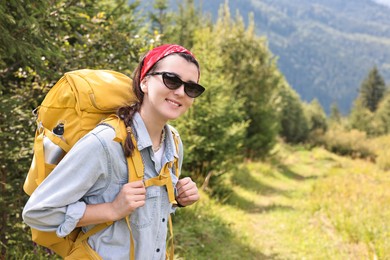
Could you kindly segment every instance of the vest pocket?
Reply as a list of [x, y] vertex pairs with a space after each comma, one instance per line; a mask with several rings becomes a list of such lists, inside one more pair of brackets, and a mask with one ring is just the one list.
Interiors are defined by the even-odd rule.
[[155, 186], [151, 186], [146, 189], [146, 199], [145, 204], [144, 206], [137, 209], [131, 214], [131, 218], [130, 219], [132, 226], [133, 226], [137, 229], [142, 229], [147, 227], [151, 225], [152, 223], [153, 217], [157, 216], [158, 207], [158, 203], [160, 195], [160, 187]]

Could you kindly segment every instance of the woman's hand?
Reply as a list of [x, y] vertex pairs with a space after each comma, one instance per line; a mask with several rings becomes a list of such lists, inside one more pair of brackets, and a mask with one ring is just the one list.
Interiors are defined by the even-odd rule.
[[124, 185], [113, 202], [109, 203], [93, 204], [87, 205], [83, 217], [79, 221], [77, 227], [103, 223], [111, 221], [116, 221], [123, 218], [132, 213], [136, 209], [143, 206], [145, 203], [146, 194], [146, 190], [142, 181], [135, 181]]
[[183, 206], [187, 206], [191, 205], [200, 199], [200, 197], [196, 183], [192, 181], [193, 180], [189, 177], [185, 177], [185, 178], [179, 180], [176, 185], [177, 193], [176, 201], [181, 205]]
[[144, 206], [145, 202], [146, 194], [146, 189], [142, 181], [133, 181], [135, 182], [126, 183], [118, 194], [117, 196], [111, 204], [112, 208], [112, 212], [114, 220], [118, 220], [132, 213], [136, 209], [140, 207]]

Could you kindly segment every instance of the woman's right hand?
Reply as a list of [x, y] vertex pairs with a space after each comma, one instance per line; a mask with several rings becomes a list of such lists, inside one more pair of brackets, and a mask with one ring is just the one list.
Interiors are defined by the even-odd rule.
[[122, 188], [115, 199], [111, 204], [112, 208], [112, 212], [114, 220], [118, 220], [132, 213], [136, 209], [143, 206], [145, 204], [146, 194], [146, 189], [144, 185], [143, 181], [133, 181], [135, 182], [126, 183]]

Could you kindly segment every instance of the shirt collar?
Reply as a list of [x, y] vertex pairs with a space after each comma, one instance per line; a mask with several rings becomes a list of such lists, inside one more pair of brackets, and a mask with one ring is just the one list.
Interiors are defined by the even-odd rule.
[[[138, 112], [134, 114], [133, 121], [134, 129], [133, 129], [137, 143], [137, 147], [139, 151], [150, 147], [151, 150], [152, 142], [149, 135], [149, 134], [142, 118]], [[178, 158], [178, 154], [176, 150], [175, 142], [174, 141], [172, 132], [169, 125], [164, 125], [165, 131], [165, 156], [168, 160], [172, 160], [173, 156], [174, 157]]]

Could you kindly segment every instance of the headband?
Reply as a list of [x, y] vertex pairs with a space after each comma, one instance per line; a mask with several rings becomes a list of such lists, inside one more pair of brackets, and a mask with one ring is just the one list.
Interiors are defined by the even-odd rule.
[[153, 49], [147, 53], [143, 60], [143, 66], [141, 70], [140, 81], [142, 81], [146, 75], [149, 70], [160, 60], [169, 55], [173, 53], [185, 53], [191, 55], [195, 60], [195, 56], [189, 51], [183, 47], [179, 45], [166, 44], [157, 47]]

